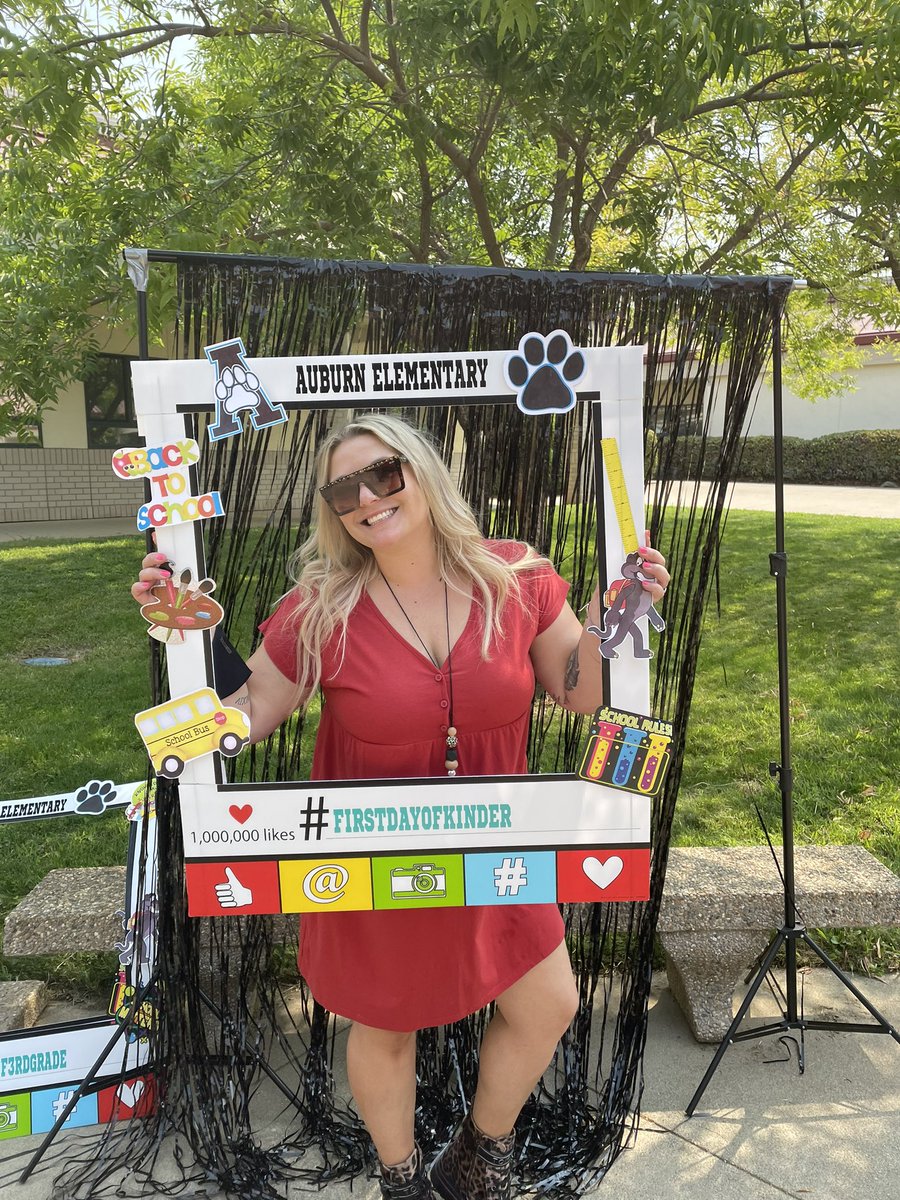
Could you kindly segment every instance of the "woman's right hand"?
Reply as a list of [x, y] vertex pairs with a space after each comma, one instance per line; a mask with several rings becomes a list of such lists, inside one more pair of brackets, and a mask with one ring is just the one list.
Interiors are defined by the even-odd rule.
[[144, 605], [152, 602], [154, 598], [150, 593], [151, 588], [171, 577], [171, 572], [164, 567], [169, 556], [160, 552], [152, 552], [144, 557], [138, 577], [138, 581], [133, 584], [130, 589], [133, 599], [140, 604]]

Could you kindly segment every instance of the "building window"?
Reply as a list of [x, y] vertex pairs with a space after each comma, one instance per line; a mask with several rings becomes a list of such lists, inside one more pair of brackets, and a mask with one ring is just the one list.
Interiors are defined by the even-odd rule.
[[132, 390], [130, 365], [134, 358], [126, 356], [99, 354], [92, 361], [84, 381], [88, 447], [113, 449], [136, 444], [138, 437]]
[[20, 419], [21, 414], [17, 402], [12, 402], [9, 416], [13, 428], [8, 432], [0, 436], [0, 446], [5, 447], [38, 448], [42, 447], [42, 431], [39, 421], [24, 421]]

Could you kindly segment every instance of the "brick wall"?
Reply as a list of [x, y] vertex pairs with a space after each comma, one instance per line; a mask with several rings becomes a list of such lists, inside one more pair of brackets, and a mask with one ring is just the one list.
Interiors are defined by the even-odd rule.
[[0, 522], [123, 517], [133, 516], [143, 500], [143, 485], [138, 482], [119, 481], [111, 471], [111, 451], [71, 448], [35, 449], [0, 447]]
[[[111, 451], [73, 448], [40, 449], [0, 447], [0, 522], [110, 518], [134, 518], [144, 499], [143, 481], [122, 481], [111, 471]], [[290, 455], [285, 451], [270, 451], [260, 479], [255, 510], [258, 519], [268, 514], [276, 502], [281, 484], [288, 470]]]

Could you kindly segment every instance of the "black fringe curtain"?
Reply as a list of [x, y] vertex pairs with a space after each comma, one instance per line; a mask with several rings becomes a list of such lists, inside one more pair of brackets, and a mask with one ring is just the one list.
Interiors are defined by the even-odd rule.
[[[517, 1190], [571, 1198], [602, 1177], [635, 1129], [639, 1108], [653, 949], [704, 610], [715, 574], [729, 483], [790, 280], [549, 273], [488, 269], [273, 260], [151, 252], [150, 288], [156, 261], [177, 262], [179, 356], [199, 358], [205, 345], [241, 335], [251, 356], [512, 349], [526, 332], [566, 328], [576, 346], [646, 344], [645, 426], [648, 432], [648, 522], [654, 543], [666, 553], [674, 580], [662, 609], [668, 628], [655, 647], [653, 711], [675, 722], [677, 743], [665, 791], [652, 805], [652, 897], [646, 904], [572, 905], [564, 915], [582, 1007], [518, 1126]], [[156, 1118], [121, 1125], [104, 1135], [97, 1150], [69, 1162], [56, 1192], [67, 1197], [217, 1191], [248, 1199], [280, 1195], [289, 1181], [313, 1187], [358, 1175], [372, 1163], [367, 1135], [334, 1084], [342, 1071], [341, 1026], [296, 983], [294, 918], [187, 919], [176, 785], [160, 780], [157, 804], [160, 848], [159, 1027], [154, 1039], [161, 1101]], [[596, 580], [593, 465], [585, 411], [537, 420], [501, 405], [404, 410], [427, 428], [449, 458], [462, 444], [461, 485], [490, 536], [528, 539], [571, 580], [573, 607], [584, 605]], [[258, 625], [287, 586], [286, 560], [308, 533], [311, 508], [310, 467], [317, 443], [332, 418], [319, 412], [270, 429], [210, 444], [200, 428], [204, 483], [222, 491], [227, 516], [204, 525], [207, 565], [226, 613], [230, 638], [247, 654]], [[479, 1040], [490, 1013], [482, 1012], [452, 1027], [420, 1034], [418, 1137], [428, 1154], [442, 1143], [474, 1093]], [[296, 719], [236, 761], [240, 779], [302, 778], [309, 759], [315, 713]], [[585, 719], [558, 713], [545, 697], [536, 698], [530, 746], [532, 770], [574, 770]], [[707, 500], [701, 500], [698, 478], [714, 416], [724, 433]]]

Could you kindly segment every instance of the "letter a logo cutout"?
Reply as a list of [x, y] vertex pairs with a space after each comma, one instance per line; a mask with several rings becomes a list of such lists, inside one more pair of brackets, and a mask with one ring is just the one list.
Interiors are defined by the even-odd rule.
[[215, 393], [216, 401], [216, 419], [207, 429], [210, 440], [214, 441], [240, 434], [243, 430], [243, 425], [237, 414], [245, 410], [249, 412], [252, 425], [257, 430], [287, 421], [287, 413], [280, 404], [274, 404], [267, 395], [259, 379], [250, 369], [245, 360], [246, 351], [241, 337], [203, 348], [204, 352], [216, 371]]

